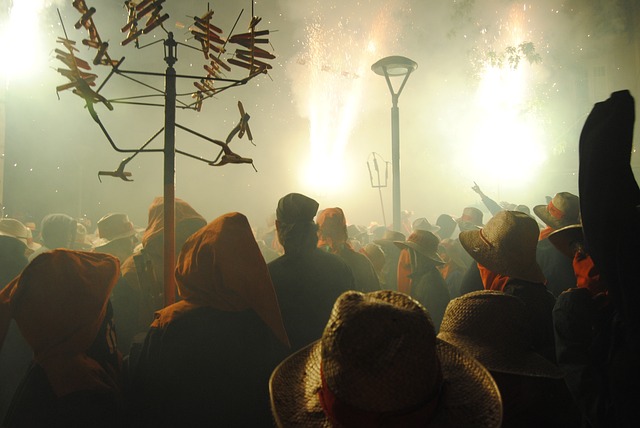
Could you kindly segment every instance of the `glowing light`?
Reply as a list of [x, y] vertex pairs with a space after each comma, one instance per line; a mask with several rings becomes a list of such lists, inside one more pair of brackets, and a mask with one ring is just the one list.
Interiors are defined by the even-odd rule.
[[[339, 21], [336, 25], [327, 25], [322, 21], [336, 15], [330, 12], [325, 15], [317, 12], [314, 19], [306, 28], [305, 55], [297, 64], [305, 66], [303, 114], [308, 117], [309, 125], [310, 153], [308, 161], [301, 166], [300, 176], [304, 185], [318, 194], [327, 194], [347, 191], [351, 178], [351, 169], [346, 167], [345, 150], [355, 125], [357, 114], [360, 110], [364, 91], [365, 75], [370, 74], [369, 67], [377, 58], [379, 45], [394, 32], [389, 27], [389, 16], [388, 5], [384, 5], [369, 18], [361, 17], [360, 28], [355, 23]], [[297, 68], [296, 73], [299, 80], [301, 69]]]
[[0, 25], [0, 37], [3, 41], [0, 45], [0, 58], [4, 58], [0, 65], [0, 74], [7, 78], [24, 77], [29, 77], [40, 67], [44, 66], [43, 58], [46, 57], [42, 53], [39, 30], [40, 26], [39, 19], [39, 13], [44, 7], [44, 0], [21, 0], [14, 2], [9, 14], [9, 19]]
[[[529, 83], [532, 79], [531, 67], [522, 61], [516, 70], [509, 66], [499, 67], [485, 63], [475, 101], [479, 112], [476, 128], [471, 130], [469, 137], [471, 145], [464, 167], [475, 179], [483, 181], [497, 181], [506, 187], [517, 187], [532, 181], [547, 157], [544, 147], [544, 137], [539, 119], [527, 106], [530, 93]], [[522, 29], [521, 24], [524, 20], [521, 13], [513, 13], [510, 18], [509, 27], [510, 44], [516, 45], [522, 42]]]

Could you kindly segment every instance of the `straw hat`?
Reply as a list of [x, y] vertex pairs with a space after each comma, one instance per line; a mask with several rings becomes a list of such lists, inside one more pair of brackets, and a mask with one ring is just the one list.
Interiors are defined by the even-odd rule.
[[483, 215], [482, 211], [474, 207], [466, 207], [463, 209], [463, 213], [461, 217], [456, 219], [456, 221], [461, 231], [474, 230], [483, 227]]
[[129, 238], [135, 235], [136, 231], [133, 224], [129, 219], [127, 215], [122, 213], [110, 213], [101, 218], [97, 223], [99, 239], [94, 242], [94, 248], [98, 249], [120, 239]]
[[424, 218], [419, 218], [414, 221], [412, 225], [412, 230], [424, 230], [435, 234], [436, 233], [440, 230], [440, 226], [434, 225], [431, 224], [427, 219], [423, 217]]
[[443, 264], [445, 263], [440, 257], [437, 252], [440, 240], [433, 233], [423, 230], [416, 230], [408, 237], [406, 241], [394, 241], [395, 245], [400, 248], [411, 248], [438, 264]]
[[0, 235], [14, 238], [22, 242], [30, 250], [34, 251], [40, 248], [42, 246], [33, 242], [31, 230], [18, 220], [11, 218], [2, 218], [0, 221]]
[[536, 250], [539, 233], [539, 228], [536, 221], [532, 217], [517, 211], [500, 211], [491, 218], [483, 229], [460, 232], [459, 241], [468, 253], [480, 264], [495, 273], [532, 282], [544, 282], [545, 278], [541, 269], [536, 260]]
[[527, 376], [551, 378], [563, 378], [563, 372], [554, 364], [533, 350], [527, 338], [527, 312], [525, 304], [518, 298], [501, 292], [484, 290], [466, 294], [449, 302], [437, 337], [468, 352], [490, 371]]
[[501, 425], [502, 412], [501, 399], [496, 385], [486, 369], [475, 360], [454, 346], [436, 338], [434, 328], [428, 313], [418, 302], [405, 294], [392, 291], [379, 291], [367, 294], [351, 291], [338, 297], [322, 338], [284, 360], [274, 371], [270, 380], [271, 405], [276, 422], [281, 427], [378, 426], [399, 427], [416, 426], [497, 427]]
[[576, 244], [580, 244], [584, 242], [584, 238], [582, 226], [581, 224], [573, 224], [554, 231], [548, 236], [549, 241], [561, 252], [570, 259], [573, 259], [576, 251]]
[[547, 205], [538, 205], [533, 208], [535, 214], [547, 225], [555, 229], [559, 229], [570, 225], [579, 223], [579, 216], [580, 206], [579, 197], [568, 192], [560, 192], [555, 195]]

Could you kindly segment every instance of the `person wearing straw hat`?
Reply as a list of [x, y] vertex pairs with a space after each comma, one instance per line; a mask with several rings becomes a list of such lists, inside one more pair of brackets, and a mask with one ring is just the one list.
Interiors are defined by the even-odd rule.
[[94, 252], [104, 252], [116, 256], [123, 263], [133, 252], [136, 232], [133, 224], [129, 219], [127, 215], [123, 213], [109, 213], [104, 216], [97, 222], [98, 234], [98, 238], [93, 243]]
[[318, 248], [322, 249], [338, 256], [349, 266], [354, 276], [356, 290], [365, 292], [374, 291], [381, 289], [378, 278], [372, 264], [366, 256], [356, 251], [348, 241], [348, 236], [345, 216], [343, 210], [339, 207], [323, 209], [317, 216], [316, 221], [318, 225]]
[[33, 241], [31, 230], [18, 220], [11, 218], [2, 218], [0, 221], [0, 236], [4, 236], [11, 237], [23, 243], [25, 247], [25, 253], [27, 257], [41, 247], [41, 245], [34, 242]]
[[536, 205], [533, 209], [535, 214], [546, 226], [540, 233], [536, 257], [547, 280], [547, 287], [556, 297], [566, 290], [576, 286], [572, 265], [555, 247], [547, 238], [554, 231], [567, 226], [580, 223], [580, 200], [578, 196], [568, 192], [559, 192], [553, 196], [546, 205]]
[[121, 356], [116, 347], [116, 338], [109, 296], [120, 275], [118, 259], [109, 255], [58, 249], [39, 255], [10, 283], [0, 293], [0, 349], [4, 342], [10, 321], [14, 319], [25, 339], [33, 351], [33, 362], [21, 385], [16, 392], [2, 426], [13, 427], [107, 427], [122, 426], [122, 417]]
[[132, 402], [133, 426], [150, 427], [194, 427], [209, 426], [232, 427], [265, 427], [271, 424], [267, 379], [277, 362], [272, 351], [275, 346], [288, 347], [289, 343], [280, 312], [277, 297], [265, 263], [246, 217], [234, 211], [217, 218], [189, 238], [180, 252], [175, 273], [180, 301], [157, 312], [147, 336], [138, 362], [133, 371]]
[[278, 202], [276, 210], [276, 227], [278, 239], [284, 248], [284, 255], [267, 264], [277, 294], [284, 322], [291, 344], [291, 352], [295, 351], [319, 338], [330, 314], [332, 306], [338, 296], [345, 291], [355, 289], [354, 275], [346, 262], [336, 255], [317, 248], [318, 238], [318, 226], [314, 221], [319, 205], [317, 201], [300, 193], [290, 193], [281, 198]]
[[524, 304], [519, 298], [497, 291], [484, 290], [467, 294], [451, 301], [446, 310], [438, 338], [465, 351], [487, 368], [498, 385], [503, 403], [503, 427], [581, 427], [581, 416], [563, 380], [564, 374], [560, 368], [533, 350], [527, 332], [528, 325], [527, 310]]
[[404, 241], [407, 236], [399, 232], [390, 230], [385, 227], [379, 227], [384, 230], [381, 239], [375, 239], [373, 242], [381, 247], [385, 255], [385, 263], [383, 270], [385, 288], [391, 290], [398, 291], [398, 267], [400, 255], [400, 249], [393, 243], [396, 241]]
[[[460, 232], [467, 231], [475, 231], [483, 227], [483, 213], [480, 209], [469, 206], [464, 208], [461, 216], [455, 219]], [[462, 257], [467, 267], [473, 265], [473, 258], [465, 252], [461, 252]], [[455, 239], [455, 244], [460, 245], [459, 239]]]
[[283, 361], [274, 371], [270, 380], [271, 407], [277, 426], [281, 428], [350, 427], [395, 427], [399, 428], [446, 427], [500, 427], [502, 412], [501, 398], [496, 384], [486, 369], [472, 357], [455, 346], [437, 338], [431, 318], [423, 306], [406, 294], [387, 290], [365, 294], [353, 291], [345, 293], [336, 301], [321, 339], [304, 348]]
[[438, 331], [445, 309], [450, 299], [449, 293], [445, 281], [437, 268], [445, 264], [437, 253], [439, 240], [433, 233], [423, 230], [416, 230], [404, 241], [398, 241], [394, 242], [397, 247], [401, 249], [401, 256], [398, 269], [399, 275], [398, 281], [400, 285], [401, 275], [401, 266], [404, 259], [408, 260], [408, 274], [410, 295], [420, 302], [427, 310], [432, 318], [436, 331]]
[[57, 213], [45, 215], [41, 223], [41, 232], [42, 246], [29, 255], [29, 262], [40, 254], [55, 249], [72, 249], [75, 242], [75, 238], [77, 231], [77, 220], [67, 214]]
[[539, 229], [535, 220], [526, 214], [518, 211], [500, 211], [488, 221], [484, 228], [461, 232], [459, 236], [460, 242], [464, 248], [476, 261], [484, 289], [504, 292], [521, 298], [527, 307], [529, 318], [529, 332], [533, 346], [540, 353], [551, 361], [555, 361], [555, 350], [552, 320], [552, 312], [555, 300], [544, 284], [545, 278], [540, 267], [536, 261], [536, 248], [538, 240]]

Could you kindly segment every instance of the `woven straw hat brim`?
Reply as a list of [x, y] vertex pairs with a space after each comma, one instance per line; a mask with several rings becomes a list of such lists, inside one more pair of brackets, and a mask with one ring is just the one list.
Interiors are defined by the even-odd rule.
[[[500, 427], [502, 420], [502, 405], [498, 388], [488, 371], [476, 360], [454, 346], [437, 339], [437, 353], [441, 363], [445, 383], [437, 412], [429, 427]], [[323, 412], [317, 393], [321, 386], [320, 370], [321, 342], [317, 341], [287, 358], [273, 372], [269, 383], [271, 400], [272, 412], [278, 426], [283, 427], [317, 428], [333, 426]]]
[[578, 241], [584, 241], [584, 236], [581, 224], [573, 224], [554, 231], [548, 237], [549, 241], [561, 252], [570, 259], [573, 259], [574, 253], [573, 244]]
[[465, 231], [460, 233], [459, 240], [464, 249], [481, 265], [495, 273], [531, 282], [540, 283], [545, 281], [544, 274], [535, 259], [535, 254], [531, 255], [531, 260], [523, 260], [509, 251], [505, 251], [498, 245], [489, 246], [481, 237], [479, 229], [475, 231]]
[[429, 252], [415, 243], [410, 241], [393, 241], [394, 245], [399, 248], [411, 248], [428, 258], [434, 262], [441, 265], [445, 264], [445, 263], [436, 252]]
[[539, 377], [557, 379], [563, 378], [564, 374], [560, 368], [537, 353], [532, 350], [528, 350], [515, 347], [507, 347], [501, 349], [493, 344], [481, 344], [466, 336], [447, 332], [441, 332], [438, 336], [438, 338], [464, 350], [480, 362], [485, 367], [490, 371], [533, 377]]
[[554, 229], [560, 229], [566, 226], [568, 226], [574, 223], [576, 219], [558, 219], [554, 217], [549, 213], [547, 209], [547, 205], [538, 205], [533, 208], [534, 213], [548, 226]]
[[93, 247], [95, 248], [99, 248], [107, 246], [113, 242], [122, 239], [131, 237], [135, 235], [136, 231], [132, 229], [132, 230], [129, 231], [115, 236], [110, 239], [101, 238], [95, 241], [94, 240]]

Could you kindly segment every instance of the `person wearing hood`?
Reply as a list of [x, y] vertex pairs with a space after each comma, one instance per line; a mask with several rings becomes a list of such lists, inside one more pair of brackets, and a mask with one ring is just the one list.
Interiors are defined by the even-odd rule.
[[147, 336], [138, 362], [132, 374], [131, 409], [133, 426], [150, 427], [194, 427], [209, 426], [232, 427], [267, 427], [271, 425], [268, 390], [268, 378], [276, 363], [276, 349], [289, 346], [276, 295], [267, 267], [245, 215], [235, 212], [219, 217], [191, 236], [184, 245], [179, 255], [176, 270], [177, 289], [181, 300], [157, 312]]
[[14, 320], [33, 352], [33, 362], [15, 393], [2, 427], [106, 427], [122, 426], [123, 406], [121, 368], [121, 356], [116, 347], [116, 338], [109, 296], [120, 275], [118, 259], [109, 255], [58, 249], [42, 254], [34, 259], [23, 271], [0, 292], [0, 350], [5, 339], [11, 320]]

